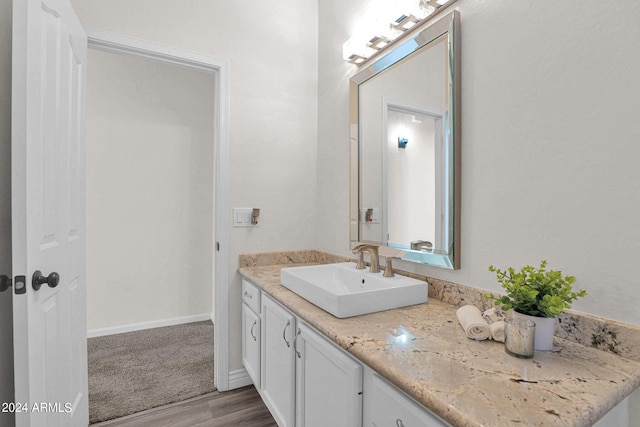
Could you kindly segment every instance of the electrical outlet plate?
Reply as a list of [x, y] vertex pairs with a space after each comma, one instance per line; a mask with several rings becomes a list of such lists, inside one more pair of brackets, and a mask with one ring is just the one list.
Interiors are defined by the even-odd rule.
[[361, 212], [361, 220], [362, 224], [379, 224], [380, 222], [380, 208], [372, 208], [372, 215], [369, 217], [367, 217], [366, 213], [368, 209], [362, 209]]
[[253, 208], [233, 208], [233, 228], [246, 227], [257, 227], [259, 224], [252, 224], [252, 218]]

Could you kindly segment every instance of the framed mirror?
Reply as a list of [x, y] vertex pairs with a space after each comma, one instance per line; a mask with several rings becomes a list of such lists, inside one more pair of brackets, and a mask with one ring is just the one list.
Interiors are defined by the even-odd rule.
[[365, 67], [350, 79], [350, 234], [351, 248], [359, 243], [371, 243], [396, 249], [396, 254], [405, 260], [454, 269], [459, 267], [460, 217], [460, 153], [459, 12], [453, 11], [432, 24], [417, 29], [395, 43], [371, 64]]

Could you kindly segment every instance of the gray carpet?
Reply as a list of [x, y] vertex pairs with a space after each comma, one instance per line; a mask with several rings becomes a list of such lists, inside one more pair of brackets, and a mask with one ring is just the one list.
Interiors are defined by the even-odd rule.
[[88, 339], [89, 401], [90, 423], [100, 422], [201, 395], [215, 390], [213, 383], [213, 324], [209, 321], [192, 323], [113, 335]]

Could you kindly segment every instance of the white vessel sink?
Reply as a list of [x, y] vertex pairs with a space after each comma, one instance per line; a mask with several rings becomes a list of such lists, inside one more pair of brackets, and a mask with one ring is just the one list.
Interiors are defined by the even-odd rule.
[[295, 267], [281, 269], [281, 281], [282, 285], [317, 306], [339, 318], [343, 318], [412, 305], [426, 302], [428, 298], [428, 284], [423, 281], [399, 275], [389, 278], [383, 277], [382, 273], [371, 273], [368, 269], [356, 270], [356, 264], [351, 262], [342, 263]]

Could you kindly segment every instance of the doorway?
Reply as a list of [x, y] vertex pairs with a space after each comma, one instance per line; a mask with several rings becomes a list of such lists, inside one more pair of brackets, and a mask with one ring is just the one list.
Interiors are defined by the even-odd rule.
[[[450, 240], [445, 222], [449, 203], [449, 197], [442, 176], [447, 173], [447, 152], [444, 146], [445, 124], [448, 116], [443, 112], [431, 107], [416, 105], [383, 96], [382, 145], [382, 197], [383, 212], [382, 231], [383, 240], [390, 246], [405, 250], [415, 249], [412, 244], [422, 242], [429, 252], [434, 249], [449, 248]], [[397, 207], [406, 205], [406, 200], [411, 200], [415, 207], [409, 211]], [[422, 185], [416, 186], [417, 181]]]
[[86, 139], [87, 245], [87, 325], [89, 337], [211, 319], [213, 299], [213, 114], [214, 86], [209, 74], [176, 66], [94, 49], [88, 51]]
[[[100, 245], [88, 248], [88, 275], [89, 281], [88, 330], [110, 329], [104, 322], [115, 313], [108, 309], [92, 319], [92, 307], [105, 299], [91, 292], [94, 280], [108, 282], [103, 276], [111, 274], [111, 286], [106, 285], [113, 301], [125, 301], [123, 310], [128, 317], [115, 322], [125, 327], [119, 331], [117, 326], [110, 332], [126, 332], [126, 325], [145, 326], [144, 315], [166, 320], [145, 325], [151, 327], [199, 320], [203, 317], [213, 320], [215, 327], [215, 380], [218, 390], [228, 389], [227, 287], [228, 269], [228, 224], [221, 212], [227, 211], [228, 141], [228, 61], [99, 30], [87, 29], [89, 39], [90, 69], [95, 66], [93, 61], [108, 63], [136, 62], [141, 71], [129, 90], [147, 87], [159, 66], [205, 80], [200, 99], [210, 103], [209, 117], [204, 119], [207, 110], [196, 105], [192, 113], [182, 117], [171, 117], [172, 113], [163, 107], [164, 99], [156, 99], [161, 120], [153, 122], [144, 116], [130, 120], [127, 114], [119, 119], [128, 141], [121, 135], [112, 134], [114, 127], [92, 123], [94, 134], [97, 128], [104, 140], [100, 145], [105, 151], [87, 155], [101, 157], [102, 171], [93, 170], [88, 161], [87, 174], [88, 191], [94, 185], [102, 185], [115, 195], [127, 189], [129, 199], [88, 201], [87, 215], [90, 222], [99, 217], [100, 226], [88, 224], [88, 230], [137, 236], [135, 249], [122, 240], [119, 248], [111, 248], [114, 252], [121, 251], [120, 261], [130, 270], [129, 284], [133, 279], [137, 284], [147, 278], [152, 290], [134, 289], [116, 277], [125, 270], [100, 259], [100, 252], [110, 248]], [[189, 88], [172, 85], [166, 88], [174, 97], [188, 99], [192, 81]], [[175, 266], [176, 258], [199, 259], [186, 269]], [[192, 135], [194, 129], [184, 123], [198, 121], [201, 135]], [[127, 251], [144, 254], [143, 261], [127, 255]], [[196, 136], [209, 141], [207, 145], [192, 143]], [[154, 136], [150, 138], [135, 138], [136, 134], [148, 132]], [[87, 147], [93, 149], [92, 135], [87, 131]], [[133, 108], [129, 100], [123, 99], [120, 108]], [[107, 175], [117, 185], [95, 178]], [[153, 104], [156, 94], [142, 92]], [[123, 224], [129, 227], [130, 231], [115, 229]], [[178, 167], [181, 163], [191, 165], [185, 168]], [[167, 219], [175, 220], [167, 227]], [[155, 272], [151, 264], [159, 266]]]

